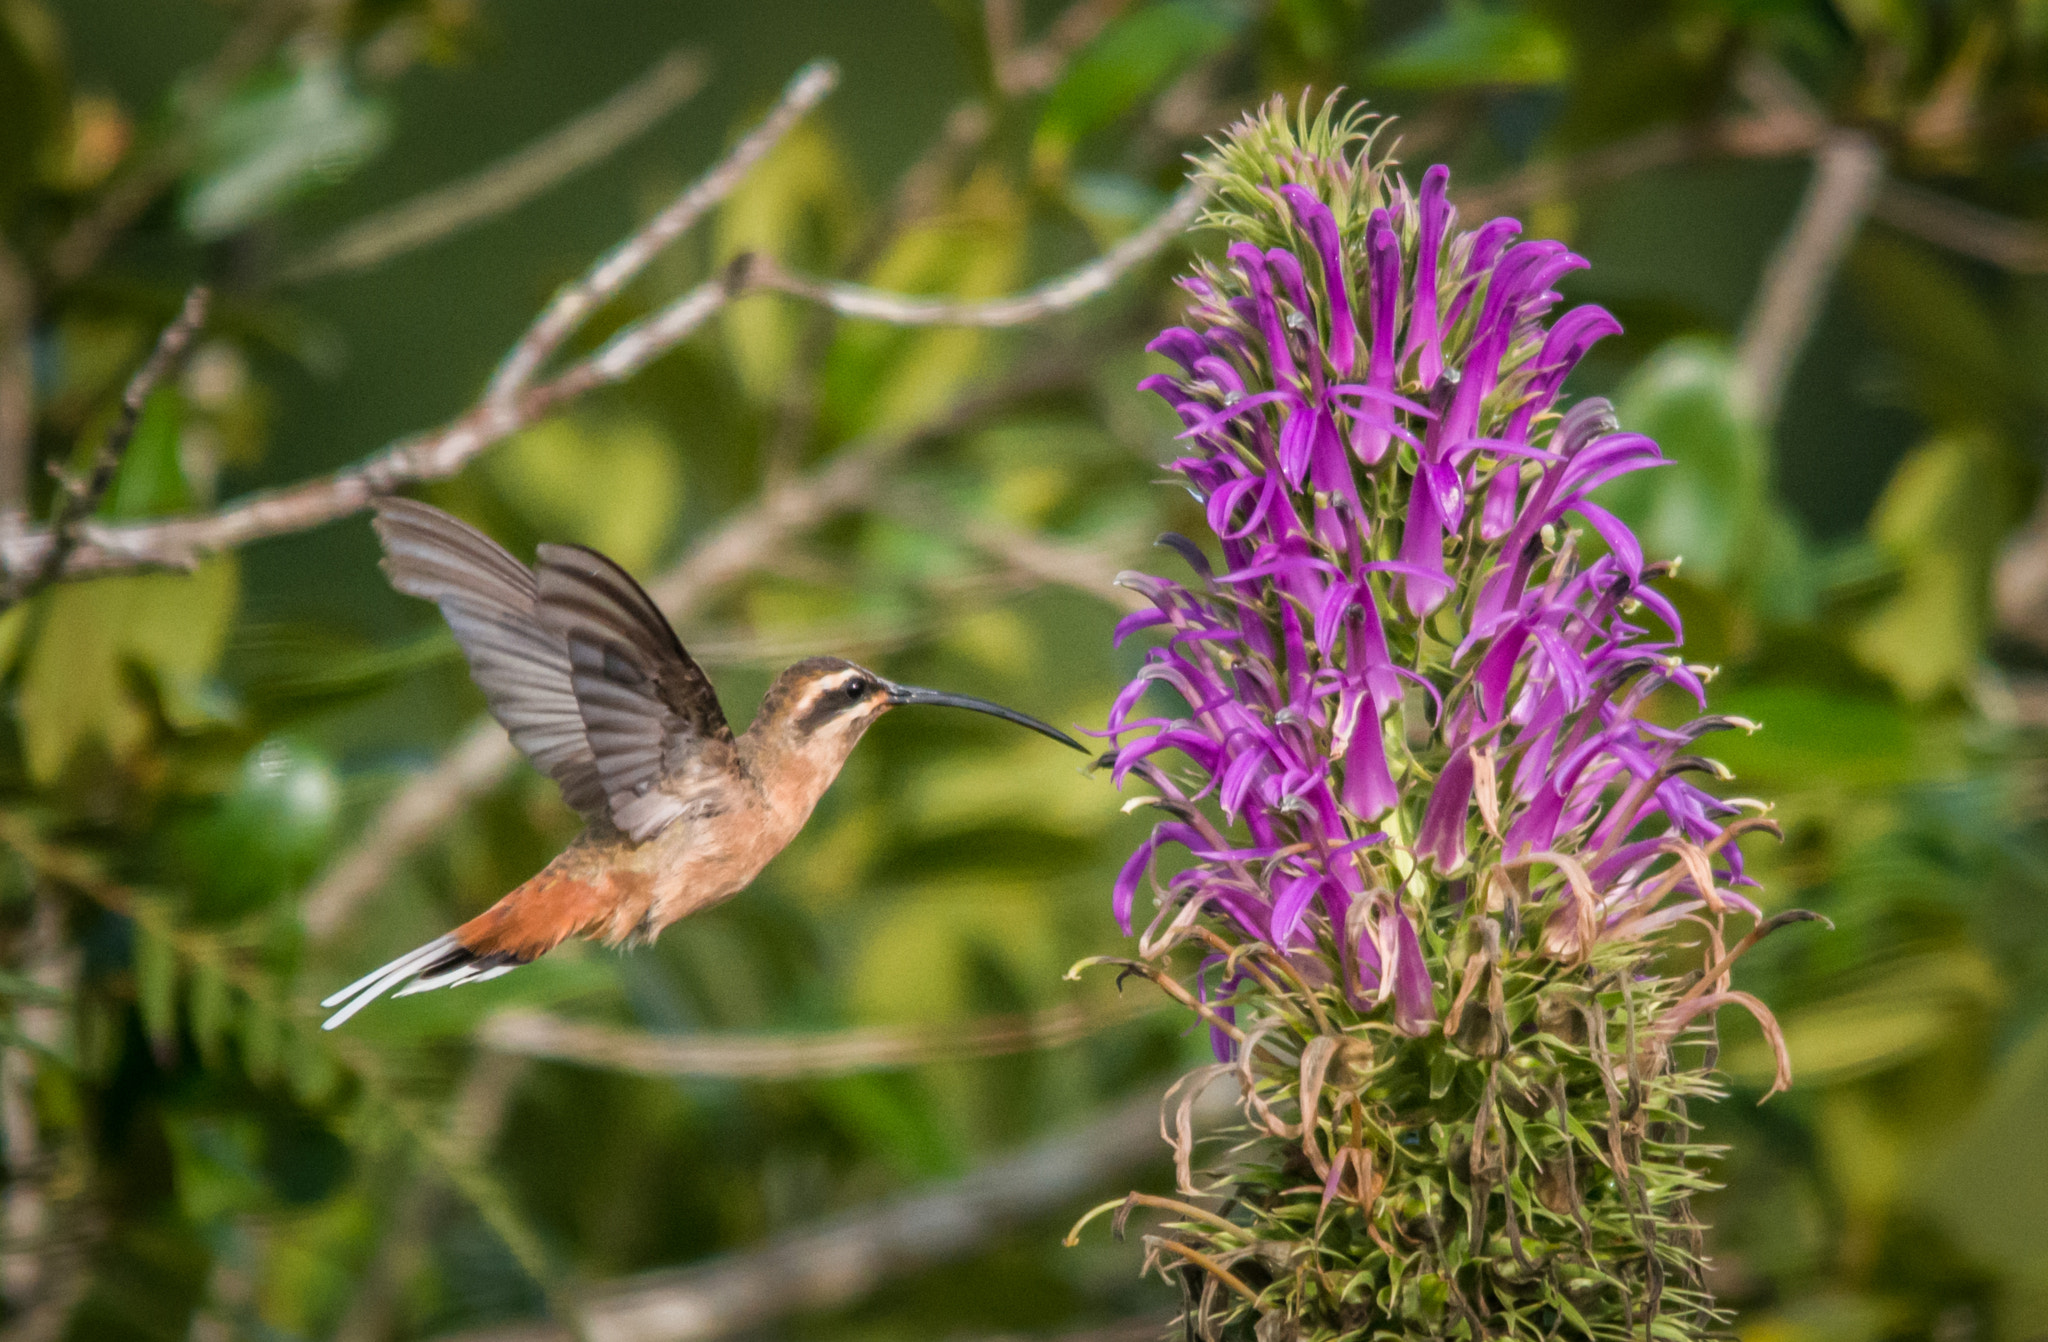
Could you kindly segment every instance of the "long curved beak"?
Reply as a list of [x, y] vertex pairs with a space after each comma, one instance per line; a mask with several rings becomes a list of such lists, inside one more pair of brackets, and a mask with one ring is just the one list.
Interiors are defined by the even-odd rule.
[[989, 701], [971, 696], [890, 683], [885, 685], [890, 705], [927, 705], [950, 706], [981, 712], [1026, 727], [1079, 751], [1088, 753], [1087, 747], [1045, 722]]

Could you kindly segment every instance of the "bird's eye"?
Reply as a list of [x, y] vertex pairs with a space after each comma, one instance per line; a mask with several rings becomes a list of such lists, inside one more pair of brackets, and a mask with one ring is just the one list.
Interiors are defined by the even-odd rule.
[[848, 701], [858, 701], [869, 693], [871, 686], [867, 680], [857, 677], [844, 682], [842, 690]]

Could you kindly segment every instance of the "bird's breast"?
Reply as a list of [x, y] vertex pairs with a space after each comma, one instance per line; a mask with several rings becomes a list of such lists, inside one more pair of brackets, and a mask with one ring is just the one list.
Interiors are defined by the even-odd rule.
[[684, 817], [636, 850], [633, 863], [651, 878], [651, 902], [639, 933], [650, 938], [668, 924], [725, 899], [748, 886], [802, 826], [776, 809], [753, 800], [715, 813]]

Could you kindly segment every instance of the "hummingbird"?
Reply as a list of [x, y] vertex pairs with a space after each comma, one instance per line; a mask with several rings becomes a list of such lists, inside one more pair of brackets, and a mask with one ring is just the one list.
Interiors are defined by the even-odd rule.
[[497, 978], [578, 936], [616, 945], [650, 942], [669, 924], [739, 893], [796, 836], [864, 733], [883, 712], [904, 705], [947, 705], [997, 716], [1085, 752], [1086, 748], [1049, 724], [984, 699], [896, 684], [844, 658], [821, 656], [797, 661], [774, 680], [748, 730], [735, 736], [710, 682], [651, 598], [627, 572], [592, 548], [542, 543], [531, 570], [480, 531], [439, 509], [408, 499], [379, 500], [373, 525], [385, 553], [380, 565], [398, 591], [437, 603], [465, 655], [473, 678], [516, 747], [553, 781], [587, 825], [571, 845], [534, 876], [468, 922], [373, 971], [322, 1001], [332, 1030], [375, 1000]]

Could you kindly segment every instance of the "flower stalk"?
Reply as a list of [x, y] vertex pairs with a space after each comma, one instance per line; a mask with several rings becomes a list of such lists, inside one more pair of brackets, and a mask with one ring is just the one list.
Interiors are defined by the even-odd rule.
[[[1112, 908], [1139, 958], [1112, 961], [1163, 986], [1208, 1025], [1218, 1064], [1177, 1087], [1179, 1200], [1126, 1200], [1174, 1214], [1147, 1261], [1184, 1285], [1187, 1327], [1210, 1338], [1695, 1337], [1718, 1325], [1690, 1198], [1710, 1186], [1689, 1105], [1718, 1095], [1712, 1022], [1720, 1005], [1742, 1005], [1760, 1020], [1789, 1084], [1782, 1039], [1766, 1007], [1727, 982], [1736, 957], [1765, 930], [1735, 837], [1771, 825], [1760, 804], [1719, 795], [1727, 771], [1696, 749], [1711, 733], [1754, 725], [1705, 711], [1708, 669], [1685, 661], [1680, 620], [1630, 529], [1596, 500], [1602, 484], [1662, 461], [1655, 442], [1622, 429], [1605, 400], [1562, 398], [1572, 368], [1619, 324], [1596, 305], [1562, 310], [1556, 285], [1586, 262], [1555, 241], [1523, 241], [1508, 218], [1461, 230], [1442, 166], [1409, 187], [1375, 143], [1383, 124], [1363, 112], [1273, 104], [1232, 128], [1197, 167], [1224, 250], [1183, 279], [1188, 316], [1147, 347], [1172, 366], [1140, 383], [1170, 403], [1183, 424], [1169, 468], [1203, 506], [1208, 544], [1170, 535], [1189, 577], [1120, 576], [1151, 603], [1116, 631], [1153, 642], [1106, 724], [1115, 781], [1163, 816], [1119, 873]], [[1238, 1081], [1242, 1116], [1226, 1166], [1198, 1173], [1185, 1120], [1192, 1088], [1227, 1074]], [[1732, 953], [1725, 948], [1730, 918], [1757, 924]]]

